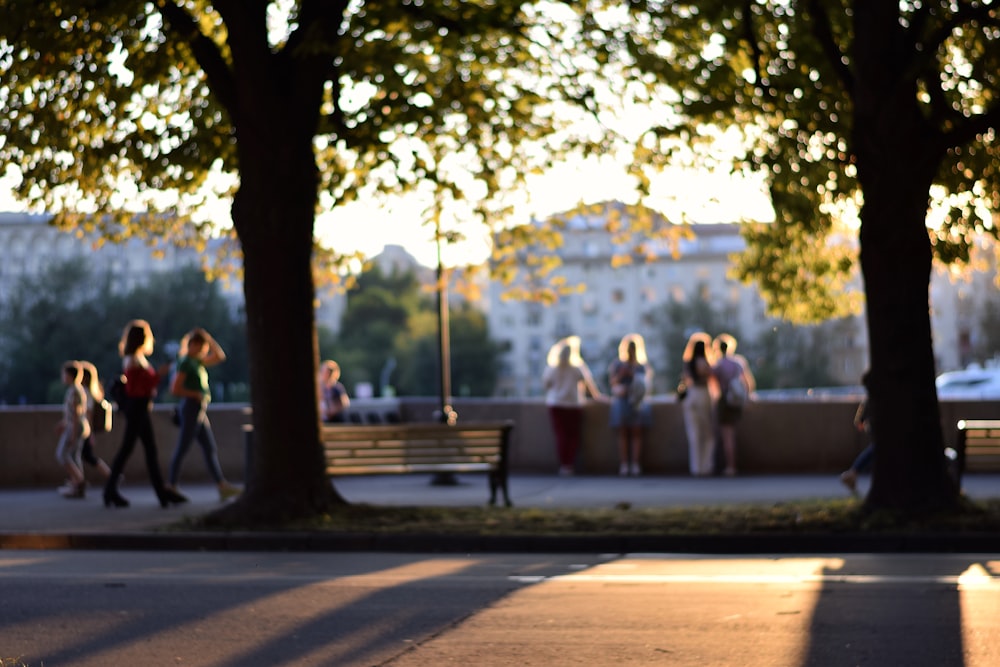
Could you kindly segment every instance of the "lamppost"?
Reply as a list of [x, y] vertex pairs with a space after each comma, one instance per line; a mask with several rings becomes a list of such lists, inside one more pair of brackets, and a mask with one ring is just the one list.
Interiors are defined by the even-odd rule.
[[[450, 349], [448, 291], [448, 277], [442, 261], [441, 244], [442, 239], [440, 220], [436, 218], [435, 223], [437, 298], [439, 370], [439, 410], [437, 416], [441, 423], [455, 425], [458, 416], [450, 404], [451, 393]], [[452, 486], [458, 484], [457, 479], [453, 473], [436, 473], [430, 482], [433, 486]]]
[[440, 373], [439, 384], [440, 391], [439, 400], [439, 422], [454, 425], [457, 420], [457, 414], [450, 405], [451, 393], [450, 348], [448, 289], [448, 277], [442, 262], [440, 221], [435, 223], [435, 238], [437, 258], [436, 274], [437, 282], [437, 301], [439, 369]]

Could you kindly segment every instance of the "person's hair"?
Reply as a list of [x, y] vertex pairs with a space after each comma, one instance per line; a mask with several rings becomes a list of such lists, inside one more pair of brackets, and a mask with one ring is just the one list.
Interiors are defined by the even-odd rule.
[[81, 367], [79, 363], [75, 361], [66, 361], [62, 366], [63, 375], [72, 376], [73, 382], [76, 383], [80, 382], [81, 374]]
[[139, 353], [146, 355], [152, 355], [154, 340], [149, 323], [141, 319], [136, 319], [129, 322], [125, 327], [121, 338], [119, 342], [119, 352], [120, 356], [127, 356]]
[[98, 373], [94, 364], [88, 361], [78, 361], [82, 371], [81, 380], [82, 384], [95, 401], [100, 402], [104, 397], [104, 392], [99, 380]]
[[715, 340], [715, 345], [719, 350], [720, 356], [724, 357], [735, 352], [737, 347], [737, 341], [733, 336], [727, 333], [722, 333], [717, 336]]
[[[550, 349], [547, 355], [546, 362], [548, 366], [554, 367], [566, 363], [571, 366], [578, 366], [582, 364], [582, 358], [580, 354], [580, 338], [574, 335], [563, 338], [554, 344]], [[565, 362], [562, 361], [565, 354]]]
[[183, 357], [188, 355], [188, 350], [191, 343], [198, 343], [203, 344], [208, 341], [209, 336], [206, 330], [200, 327], [196, 327], [185, 334], [180, 340], [178, 348], [178, 356]]
[[630, 333], [623, 337], [619, 343], [618, 352], [619, 360], [624, 361], [629, 360], [628, 351], [630, 344], [634, 344], [636, 362], [643, 365], [647, 364], [648, 361], [643, 337], [637, 333]]
[[692, 334], [687, 341], [682, 358], [685, 363], [689, 363], [698, 356], [701, 356], [711, 363], [711, 357], [710, 359], [712, 339], [707, 333], [698, 331]]
[[332, 360], [324, 360], [320, 366], [320, 375], [322, 381], [324, 373], [329, 373], [331, 380], [335, 381], [339, 378], [341, 370], [338, 363]]

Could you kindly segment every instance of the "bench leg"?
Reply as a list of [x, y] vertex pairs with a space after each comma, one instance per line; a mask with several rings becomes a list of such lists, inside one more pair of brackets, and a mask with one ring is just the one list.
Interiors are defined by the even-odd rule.
[[495, 470], [489, 473], [490, 494], [489, 505], [496, 506], [496, 498], [498, 489], [502, 492], [504, 500], [504, 504], [507, 508], [512, 506], [509, 496], [507, 475], [505, 471]]

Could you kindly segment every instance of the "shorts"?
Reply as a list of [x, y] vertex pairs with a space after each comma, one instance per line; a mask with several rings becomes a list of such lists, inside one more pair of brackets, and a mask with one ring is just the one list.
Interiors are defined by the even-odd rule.
[[630, 403], [627, 397], [615, 397], [612, 402], [610, 412], [610, 427], [615, 429], [623, 427], [648, 427], [651, 423], [651, 408], [649, 404], [645, 402], [640, 403], [637, 405]]

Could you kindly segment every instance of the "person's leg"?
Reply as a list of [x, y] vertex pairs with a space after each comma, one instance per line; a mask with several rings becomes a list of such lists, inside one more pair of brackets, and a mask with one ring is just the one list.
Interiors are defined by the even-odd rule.
[[137, 429], [138, 438], [142, 444], [143, 448], [147, 471], [150, 483], [156, 494], [161, 506], [165, 508], [170, 503], [178, 503], [188, 500], [175, 491], [166, 488], [163, 480], [150, 413], [148, 407], [140, 413], [137, 413], [138, 420]]
[[683, 407], [685, 430], [688, 443], [689, 468], [691, 475], [698, 475], [700, 470], [700, 450], [701, 434], [695, 407], [692, 403], [693, 397], [690, 393]]
[[724, 473], [728, 476], [736, 475], [736, 429], [735, 424], [721, 424], [720, 429], [726, 465]]
[[629, 429], [631, 440], [631, 456], [629, 470], [629, 474], [636, 476], [641, 474], [640, 460], [643, 441], [643, 426], [640, 424], [631, 426]]
[[549, 415], [555, 441], [557, 458], [560, 465], [565, 465], [566, 437], [564, 409], [559, 406], [552, 405], [548, 409]]
[[856, 473], [860, 473], [868, 471], [870, 469], [874, 455], [874, 446], [871, 442], [862, 450], [856, 458], [851, 467]]
[[128, 501], [119, 494], [118, 481], [126, 464], [134, 449], [137, 438], [137, 428], [136, 419], [126, 408], [126, 423], [122, 443], [112, 462], [110, 474], [106, 482], [104, 492], [104, 502], [106, 506], [113, 504], [117, 507], [128, 507]]
[[564, 415], [566, 440], [563, 461], [564, 473], [569, 473], [573, 472], [581, 443], [582, 435], [582, 424], [583, 412], [581, 408], [571, 407], [565, 409]]
[[218, 458], [217, 444], [208, 418], [203, 409], [199, 414], [199, 425], [196, 437], [203, 453], [207, 469], [220, 490], [232, 488], [226, 480]]
[[185, 398], [181, 402], [179, 408], [180, 422], [178, 436], [169, 466], [168, 477], [168, 483], [171, 488], [176, 488], [183, 461], [187, 454], [199, 428], [199, 414], [201, 410], [201, 402]]

